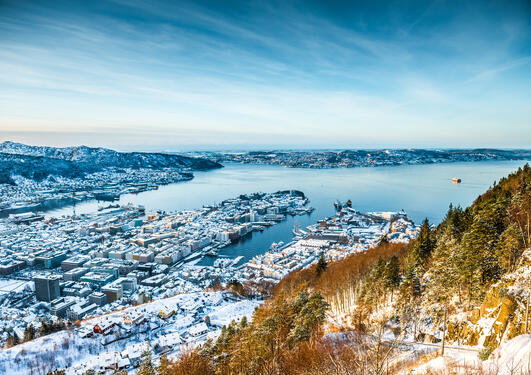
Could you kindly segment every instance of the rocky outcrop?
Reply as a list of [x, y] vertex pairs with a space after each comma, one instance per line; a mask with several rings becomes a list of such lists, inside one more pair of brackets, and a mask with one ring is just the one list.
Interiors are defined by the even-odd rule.
[[473, 311], [466, 320], [449, 323], [448, 328], [448, 335], [449, 339], [456, 341], [460, 338], [462, 342], [468, 345], [481, 345], [487, 348], [496, 348], [502, 342], [526, 333], [526, 318], [528, 321], [527, 326], [529, 332], [531, 328], [531, 313], [528, 312], [531, 295], [531, 249], [527, 249], [522, 256], [519, 264], [515, 271], [507, 274], [497, 283], [489, 289], [479, 309]]

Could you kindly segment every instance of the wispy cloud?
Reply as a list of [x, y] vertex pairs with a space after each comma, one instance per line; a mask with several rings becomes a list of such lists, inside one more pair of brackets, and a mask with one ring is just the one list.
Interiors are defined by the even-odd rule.
[[[492, 67], [482, 71], [470, 78], [470, 82], [492, 79], [501, 73], [524, 66], [531, 64], [531, 56], [525, 56], [520, 58], [510, 61], [504, 63], [500, 65]], [[528, 72], [528, 74], [531, 74], [531, 68]]]
[[[391, 144], [408, 141], [435, 145], [452, 140], [453, 136], [443, 129], [461, 129], [466, 138], [482, 137], [488, 143], [493, 139], [472, 132], [467, 124], [483, 121], [494, 124], [494, 117], [485, 119], [483, 105], [487, 103], [505, 113], [508, 96], [528, 97], [521, 83], [531, 81], [529, 63], [530, 25], [515, 12], [499, 14], [490, 9], [448, 9], [447, 3], [435, 1], [409, 12], [398, 6], [375, 14], [360, 6], [349, 10], [363, 20], [364, 28], [349, 19], [349, 13], [324, 13], [322, 8], [282, 1], [275, 5], [243, 2], [228, 8], [212, 3], [117, 1], [99, 6], [78, 3], [68, 7], [45, 6], [38, 3], [28, 3], [0, 13], [0, 130], [38, 131], [101, 133], [131, 144], [133, 138], [164, 142], [169, 134], [183, 134], [182, 142], [255, 142], [257, 137], [274, 143], [275, 137], [298, 144], [321, 139], [331, 142], [381, 141]], [[473, 29], [483, 27], [486, 19], [492, 21], [488, 26], [501, 32], [487, 39]], [[517, 123], [525, 110], [513, 107], [506, 117]], [[518, 79], [506, 78], [504, 72], [520, 72]], [[118, 139], [119, 128], [129, 135]], [[531, 139], [531, 130], [522, 135]], [[513, 19], [517, 27], [508, 27]], [[504, 88], [494, 96], [493, 90]]]

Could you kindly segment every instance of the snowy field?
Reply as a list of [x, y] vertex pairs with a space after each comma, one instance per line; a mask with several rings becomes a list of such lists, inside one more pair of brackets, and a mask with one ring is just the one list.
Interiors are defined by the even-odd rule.
[[0, 279], [0, 295], [4, 294], [8, 294], [12, 292], [22, 292], [25, 288], [26, 286], [31, 289], [32, 282], [21, 280], [4, 279]]
[[[132, 369], [136, 366], [146, 348], [152, 348], [155, 358], [164, 353], [170, 358], [178, 356], [181, 350], [199, 345], [209, 337], [216, 338], [222, 325], [228, 324], [233, 320], [239, 320], [244, 316], [250, 319], [255, 309], [262, 302], [254, 300], [239, 299], [226, 292], [200, 292], [180, 295], [125, 309], [84, 321], [77, 327], [46, 336], [0, 351], [0, 374], [15, 375], [30, 373], [30, 368], [35, 373], [46, 373], [49, 369], [66, 368], [68, 374], [82, 374], [89, 368], [104, 371], [117, 367]], [[208, 315], [210, 322], [210, 327], [203, 323]], [[104, 331], [104, 333], [95, 333], [95, 329]]]
[[424, 374], [428, 373], [435, 374], [439, 373], [446, 374], [452, 369], [458, 374], [463, 374], [470, 373], [471, 369], [487, 374], [507, 375], [518, 374], [528, 374], [531, 367], [531, 335], [521, 335], [501, 344], [490, 356], [488, 360], [482, 362], [478, 357], [477, 352], [461, 350], [448, 350], [444, 357], [438, 356], [419, 366], [413, 370], [412, 374]]

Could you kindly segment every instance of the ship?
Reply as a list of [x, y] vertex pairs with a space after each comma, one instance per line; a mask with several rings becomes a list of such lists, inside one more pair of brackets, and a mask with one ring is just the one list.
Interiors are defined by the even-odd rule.
[[107, 191], [96, 191], [93, 193], [96, 200], [105, 201], [111, 201], [118, 200], [119, 198], [119, 194]]
[[13, 214], [9, 215], [9, 218], [17, 224], [27, 224], [31, 223], [35, 221], [44, 220], [44, 216], [42, 215], [29, 212], [25, 213], [19, 214]]
[[24, 209], [26, 210], [38, 208], [40, 204], [38, 203], [19, 202], [12, 204], [10, 207], [11, 210], [15, 210]]
[[454, 177], [453, 179], [452, 177], [452, 182], [455, 184], [461, 183], [461, 179], [456, 177]]
[[300, 228], [301, 227], [297, 224], [299, 223], [295, 223], [292, 230], [293, 235], [297, 237], [303, 237], [307, 235], [307, 232], [306, 232]]

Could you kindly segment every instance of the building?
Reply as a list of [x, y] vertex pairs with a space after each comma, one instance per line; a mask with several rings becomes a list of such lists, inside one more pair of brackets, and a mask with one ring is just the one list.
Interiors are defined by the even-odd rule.
[[51, 314], [55, 315], [59, 317], [65, 317], [66, 314], [69, 307], [75, 304], [75, 300], [65, 300], [65, 298], [60, 298], [53, 301], [52, 302]]
[[73, 321], [81, 319], [86, 315], [96, 310], [98, 307], [97, 305], [92, 303], [89, 301], [84, 301], [77, 304], [72, 305], [70, 308], [67, 312], [67, 316], [69, 320]]
[[122, 298], [123, 294], [123, 288], [121, 284], [117, 284], [119, 285], [108, 285], [102, 288], [100, 291], [106, 295], [106, 301], [110, 303], [111, 303]]
[[101, 334], [106, 335], [110, 333], [116, 324], [114, 321], [109, 320], [105, 320], [100, 323], [96, 324], [93, 328], [93, 332]]
[[80, 267], [81, 268], [77, 268], [71, 269], [63, 274], [63, 277], [65, 281], [79, 281], [83, 275], [84, 275], [90, 271], [86, 268]]
[[66, 259], [66, 251], [53, 252], [55, 251], [50, 251], [39, 255], [35, 257], [35, 265], [40, 266], [44, 268], [51, 269], [59, 267], [62, 261]]
[[102, 286], [109, 283], [115, 279], [115, 277], [111, 274], [107, 272], [98, 271], [96, 272], [89, 272], [81, 277], [80, 281], [86, 282], [97, 285]]
[[90, 258], [86, 256], [80, 255], [76, 255], [61, 262], [61, 267], [64, 271], [68, 271], [76, 268], [81, 267], [87, 262], [91, 259]]
[[66, 281], [61, 283], [61, 295], [64, 296], [83, 297], [87, 297], [92, 291], [88, 283], [83, 283], [72, 281]]
[[134, 310], [129, 312], [124, 316], [124, 322], [127, 324], [134, 325], [138, 325], [145, 321], [146, 319], [145, 315], [142, 313]]
[[53, 275], [51, 276], [38, 276], [34, 278], [35, 288], [35, 292], [36, 296], [39, 301], [43, 301], [50, 302], [60, 297], [60, 284], [61, 276], [57, 275]]
[[89, 299], [90, 303], [100, 306], [102, 306], [106, 304], [107, 300], [106, 299], [106, 295], [103, 293], [99, 292], [95, 292], [89, 295]]
[[163, 274], [159, 274], [145, 279], [141, 281], [140, 282], [141, 285], [152, 287], [159, 287], [168, 281], [168, 277]]
[[21, 260], [14, 260], [9, 259], [5, 260], [1, 260], [0, 263], [0, 275], [8, 275], [10, 274], [18, 271], [25, 267], [26, 263], [25, 261]]
[[196, 337], [200, 336], [208, 332], [208, 328], [206, 324], [207, 323], [202, 322], [192, 326], [189, 330], [189, 332], [191, 336]]

